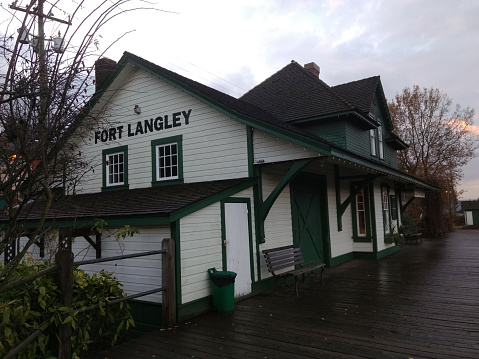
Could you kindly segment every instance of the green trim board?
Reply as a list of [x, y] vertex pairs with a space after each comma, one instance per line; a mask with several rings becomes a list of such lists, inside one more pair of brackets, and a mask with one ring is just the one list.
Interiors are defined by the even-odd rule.
[[396, 253], [400, 250], [400, 246], [392, 246], [390, 247], [378, 252], [361, 252], [357, 251], [348, 253], [332, 258], [329, 267], [333, 267], [350, 261], [354, 259], [358, 259], [379, 260], [390, 255]]
[[356, 156], [353, 154], [337, 148], [331, 148], [331, 160], [359, 166], [382, 175], [389, 176], [394, 179], [411, 184], [416, 185], [421, 188], [429, 190], [440, 190], [440, 187], [435, 186], [391, 167], [389, 167], [384, 164]]
[[[334, 118], [342, 117], [347, 119], [351, 115], [362, 120], [363, 127], [366, 127], [366, 129], [376, 129], [378, 125], [378, 122], [371, 118], [363, 115], [355, 111], [344, 111], [320, 116], [316, 116], [308, 118], [291, 121], [291, 123], [296, 124], [301, 124], [310, 122], [314, 122], [320, 120], [324, 120]], [[357, 125], [359, 123], [353, 120], [353, 124]]]
[[249, 177], [253, 177], [255, 176], [254, 163], [254, 158], [253, 137], [253, 133], [254, 129], [250, 126], [246, 126], [247, 151], [248, 161], [248, 175]]
[[370, 203], [371, 233], [371, 237], [373, 245], [373, 251], [374, 253], [378, 253], [378, 240], [377, 229], [378, 231], [376, 220], [376, 208], [375, 204], [374, 187], [374, 182], [372, 182], [369, 186], [369, 197]]
[[295, 162], [270, 194], [266, 200], [262, 203], [260, 207], [256, 209], [258, 213], [257, 219], [264, 222], [275, 201], [284, 189], [298, 174], [304, 167], [311, 163], [312, 159], [303, 159]]
[[183, 304], [179, 305], [177, 309], [177, 316], [178, 322], [183, 322], [213, 309], [212, 296], [208, 296]]
[[[128, 179], [128, 145], [113, 147], [102, 150], [102, 186], [101, 191], [123, 190], [129, 188]], [[123, 153], [123, 184], [117, 185], [113, 185], [107, 186], [107, 177], [106, 173], [107, 167], [107, 156], [115, 153]]]
[[[167, 185], [174, 184], [183, 183], [183, 156], [182, 139], [182, 135], [178, 135], [169, 137], [158, 139], [151, 141], [152, 180], [152, 186]], [[169, 144], [177, 144], [177, 174], [177, 178], [171, 179], [159, 180], [157, 176], [158, 167], [157, 154], [157, 146], [166, 145]]]

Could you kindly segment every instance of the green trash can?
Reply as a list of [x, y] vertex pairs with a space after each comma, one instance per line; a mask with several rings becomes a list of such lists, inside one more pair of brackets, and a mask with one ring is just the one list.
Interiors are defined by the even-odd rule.
[[234, 284], [237, 273], [229, 271], [217, 271], [216, 268], [211, 268], [207, 270], [212, 283], [212, 287], [213, 305], [217, 312], [223, 314], [232, 312], [234, 309]]

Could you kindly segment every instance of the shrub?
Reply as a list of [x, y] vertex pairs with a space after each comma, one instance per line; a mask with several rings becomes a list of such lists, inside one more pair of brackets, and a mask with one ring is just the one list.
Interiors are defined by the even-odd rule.
[[[129, 327], [134, 324], [130, 311], [129, 305], [125, 302], [109, 306], [105, 305], [111, 300], [125, 295], [120, 284], [111, 274], [105, 271], [90, 275], [82, 270], [75, 269], [73, 279], [73, 308], [62, 307], [59, 300], [60, 294], [56, 279], [57, 273], [50, 274], [6, 292], [0, 294], [0, 357], [3, 357], [37, 329], [47, 322], [52, 324], [41, 335], [17, 356], [18, 359], [45, 358], [54, 358], [58, 349], [57, 337], [58, 333], [58, 328], [65, 316], [64, 322], [72, 322], [72, 351], [76, 358], [80, 352], [115, 344], [120, 337], [125, 334]], [[37, 271], [43, 270], [51, 265], [46, 263], [33, 265], [23, 263], [18, 266], [12, 280], [19, 279]], [[95, 304], [100, 304], [100, 308], [91, 311], [75, 312], [76, 309], [85, 308]]]

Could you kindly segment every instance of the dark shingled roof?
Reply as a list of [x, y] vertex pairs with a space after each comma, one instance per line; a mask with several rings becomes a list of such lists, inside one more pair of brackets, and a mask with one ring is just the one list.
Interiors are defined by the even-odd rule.
[[331, 88], [343, 97], [348, 99], [359, 110], [365, 115], [369, 113], [371, 108], [377, 87], [380, 82], [380, 77], [378, 76], [368, 78], [344, 84], [338, 85]]
[[[349, 96], [342, 96], [343, 93], [349, 95], [350, 91], [337, 92], [334, 87], [330, 87], [317, 77], [306, 70], [296, 62], [293, 62], [276, 73], [243, 95], [240, 99], [265, 109], [283, 121], [291, 121], [329, 115], [337, 113], [353, 111], [357, 110], [356, 104], [351, 101]], [[344, 84], [339, 90], [348, 89]], [[356, 87], [351, 87], [352, 91]]]
[[128, 52], [124, 52], [124, 56], [119, 63], [120, 66], [124, 65], [126, 62], [131, 61], [166, 79], [171, 79], [173, 82], [181, 84], [182, 88], [186, 89], [197, 95], [210, 101], [216, 102], [219, 106], [226, 109], [248, 117], [252, 119], [257, 119], [263, 122], [314, 140], [324, 144], [330, 144], [329, 142], [316, 136], [293, 125], [284, 122], [280, 117], [276, 117], [276, 113], [271, 111], [263, 106], [262, 103], [257, 104], [235, 98], [231, 96], [164, 68], [142, 58]]
[[[192, 183], [135, 189], [73, 195], [60, 198], [52, 203], [47, 219], [105, 218], [124, 216], [139, 216], [148, 215], [165, 216], [195, 204], [222, 192], [247, 183], [252, 179], [246, 178]], [[39, 199], [29, 208], [25, 208], [24, 212], [28, 212], [28, 219], [32, 220], [39, 219], [43, 211], [45, 202]], [[7, 220], [4, 215], [0, 213], [0, 220]]]
[[463, 210], [475, 210], [479, 209], [479, 201], [475, 200], [473, 201], [462, 201], [461, 204]]

